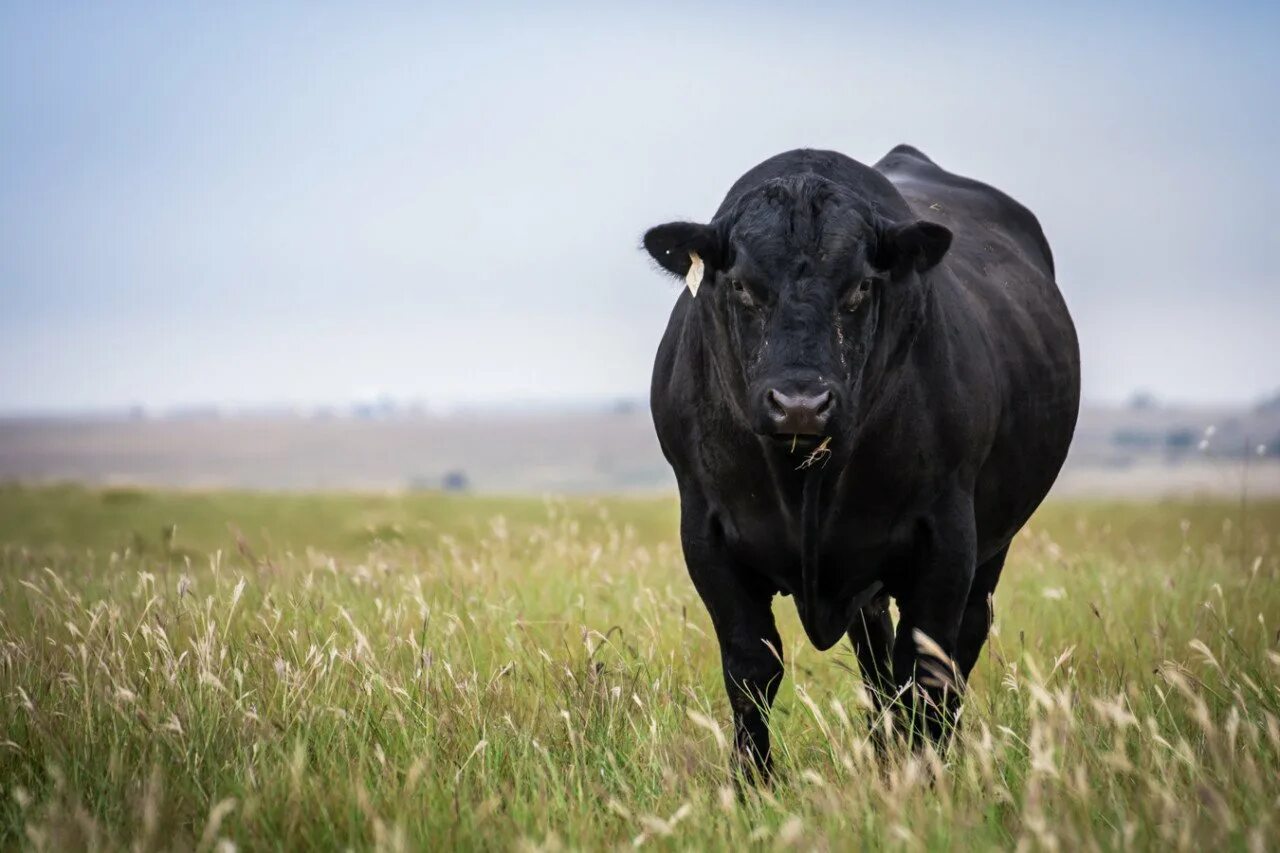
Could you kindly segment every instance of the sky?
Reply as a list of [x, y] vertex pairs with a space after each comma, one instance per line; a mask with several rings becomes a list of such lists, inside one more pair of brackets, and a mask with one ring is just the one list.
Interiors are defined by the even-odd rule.
[[467, 11], [417, 4], [82, 4], [5, 2], [0, 7], [0, 412], [77, 411], [129, 406], [321, 404], [385, 394], [435, 405], [572, 401], [645, 396], [654, 353], [680, 284], [659, 274], [637, 245], [646, 227], [673, 219], [709, 219], [733, 179], [764, 158], [795, 147], [833, 148], [869, 164], [898, 142], [915, 144], [948, 169], [998, 185], [1037, 213], [1055, 252], [1058, 278], [1081, 335], [1085, 400], [1122, 401], [1138, 389], [1170, 402], [1247, 402], [1280, 389], [1280, 299], [1275, 256], [1280, 234], [1280, 13], [1262, 4], [819, 4], [753, 5], [468, 4]]

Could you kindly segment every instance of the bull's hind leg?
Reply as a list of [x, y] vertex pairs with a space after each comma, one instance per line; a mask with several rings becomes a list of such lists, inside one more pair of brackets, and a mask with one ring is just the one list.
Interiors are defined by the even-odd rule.
[[873, 726], [895, 693], [892, 669], [894, 635], [887, 594], [873, 600], [861, 609], [848, 633], [861, 671], [865, 687], [870, 695], [873, 705]]
[[1007, 545], [977, 568], [962, 619], [957, 644], [955, 661], [960, 674], [966, 682], [977, 661], [988, 636], [993, 619], [991, 598], [1000, 576], [1010, 546]]

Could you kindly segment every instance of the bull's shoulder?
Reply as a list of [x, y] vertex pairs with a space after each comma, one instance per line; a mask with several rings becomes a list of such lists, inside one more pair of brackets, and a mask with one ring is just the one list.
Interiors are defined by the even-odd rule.
[[875, 164], [875, 168], [892, 182], [918, 216], [948, 225], [961, 239], [970, 235], [979, 242], [986, 242], [987, 232], [996, 231], [1025, 247], [1030, 255], [1039, 255], [1049, 276], [1055, 274], [1052, 253], [1037, 217], [1026, 207], [1006, 193], [984, 182], [951, 172], [943, 168], [918, 149], [905, 144], [896, 146]]

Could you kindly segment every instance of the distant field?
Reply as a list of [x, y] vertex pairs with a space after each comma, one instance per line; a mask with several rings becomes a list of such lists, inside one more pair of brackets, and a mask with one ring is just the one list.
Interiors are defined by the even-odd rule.
[[772, 790], [735, 799], [726, 768], [727, 713], [711, 626], [683, 571], [673, 499], [545, 500], [403, 495], [196, 493], [0, 486], [0, 847], [288, 848], [773, 848], [1277, 849], [1280, 842], [1280, 502], [1054, 502], [1043, 508], [1016, 544], [995, 602], [997, 634], [974, 675], [959, 742], [942, 758], [895, 749], [881, 764], [870, 749], [860, 684], [847, 646], [821, 655], [806, 645], [789, 599], [776, 602], [789, 668], [773, 721], [782, 781]]
[[[482, 411], [441, 416], [402, 414], [368, 418], [286, 414], [153, 418], [0, 418], [0, 481], [63, 482], [179, 488], [298, 490], [337, 489], [394, 490], [437, 489], [451, 477], [466, 490], [488, 493], [650, 493], [674, 491], [674, 479], [660, 451], [647, 408], [637, 404], [610, 410], [511, 412]], [[1234, 497], [1246, 488], [1252, 494], [1280, 497], [1280, 412], [1233, 408], [1084, 408], [1067, 465], [1055, 489], [1056, 497]], [[1258, 457], [1257, 445], [1271, 449]]]

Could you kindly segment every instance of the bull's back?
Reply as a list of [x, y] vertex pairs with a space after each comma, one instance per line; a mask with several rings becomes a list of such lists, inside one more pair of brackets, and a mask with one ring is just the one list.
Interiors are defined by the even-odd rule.
[[990, 369], [980, 375], [997, 377], [999, 410], [992, 413], [990, 443], [976, 475], [975, 496], [981, 550], [996, 551], [1022, 526], [1051, 487], [1065, 458], [1074, 431], [1079, 405], [1079, 354], [1075, 329], [1055, 280], [1052, 252], [1035, 215], [1011, 197], [983, 183], [947, 172], [915, 149], [900, 145], [875, 165], [899, 190], [916, 216], [946, 225], [954, 234], [952, 247], [943, 261], [945, 272], [935, 278], [935, 298], [948, 307], [954, 322], [967, 324], [973, 349], [971, 356], [988, 362]]
[[1037, 219], [1031, 211], [1011, 197], [990, 185], [943, 169], [921, 152], [909, 146], [899, 145], [873, 167], [890, 179], [917, 216], [950, 226], [960, 242], [958, 248], [964, 248], [965, 243], [981, 244], [995, 239], [1002, 242], [1050, 279], [1054, 277], [1054, 263], [1048, 242]]

